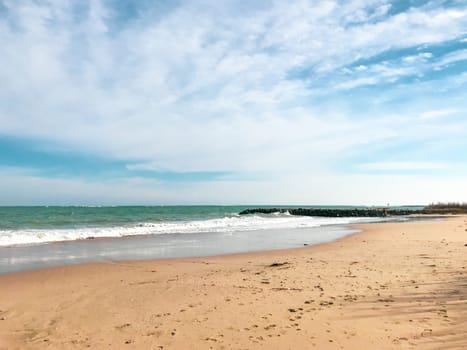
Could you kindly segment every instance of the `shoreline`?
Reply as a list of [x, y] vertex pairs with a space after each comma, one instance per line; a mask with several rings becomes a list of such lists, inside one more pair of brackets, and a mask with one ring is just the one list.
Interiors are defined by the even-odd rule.
[[[169, 234], [143, 234], [118, 237], [96, 237], [92, 239], [83, 239], [62, 241], [37, 244], [29, 244], [0, 247], [0, 275], [30, 270], [34, 270], [59, 266], [67, 266], [80, 264], [117, 261], [150, 260], [187, 257], [191, 258], [268, 251], [278, 251], [286, 249], [292, 249], [330, 242], [353, 233], [352, 225], [372, 223], [363, 221], [351, 223], [337, 223], [305, 228], [295, 228], [252, 230], [230, 232], [209, 232]], [[408, 216], [405, 220], [413, 221], [422, 220], [428, 221], [438, 218], [437, 216]], [[399, 217], [392, 220], [388, 219], [373, 222], [401, 222]]]
[[[12, 272], [0, 273], [0, 278], [6, 275], [27, 273], [30, 272], [40, 272], [44, 270], [50, 270], [71, 267], [75, 267], [106, 264], [119, 264], [153, 262], [163, 262], [167, 263], [174, 262], [180, 262], [196, 260], [222, 258], [234, 258], [249, 257], [257, 255], [264, 255], [285, 254], [297, 251], [315, 249], [330, 244], [334, 244], [360, 234], [364, 233], [367, 225], [376, 225], [390, 223], [396, 224], [397, 223], [404, 224], [412, 222], [418, 222], [418, 220], [413, 221], [394, 221], [374, 222], [351, 224], [336, 224], [324, 226], [319, 228], [335, 228], [344, 229], [349, 232], [343, 236], [329, 241], [312, 244], [305, 243], [301, 246], [286, 248], [247, 251], [243, 252], [212, 254], [214, 255], [198, 255], [179, 257], [171, 257], [140, 259], [121, 259], [102, 261], [95, 261], [83, 262], [31, 269]], [[36, 245], [14, 246], [3, 247], [7, 249], [14, 248], [26, 248], [38, 246], [54, 245], [89, 242], [88, 238], [78, 240], [62, 241], [41, 243]], [[136, 238], [148, 238], [154, 236], [149, 234], [143, 235], [133, 235], [118, 237], [98, 237], [90, 239], [92, 241], [115, 241]], [[437, 219], [445, 220], [456, 217], [455, 215], [441, 217], [438, 215], [431, 216], [427, 215], [420, 216], [420, 221], [427, 222], [434, 221]]]
[[23, 349], [96, 348], [110, 347], [170, 349], [204, 348], [225, 349], [289, 348], [346, 349], [377, 348], [381, 349], [418, 348], [429, 349], [444, 346], [454, 349], [467, 347], [467, 289], [465, 285], [467, 274], [467, 216], [455, 216], [442, 221], [422, 221], [350, 225], [363, 231], [346, 236], [332, 242], [298, 248], [205, 257], [175, 258], [144, 261], [125, 261], [67, 266], [0, 275], [0, 349], [19, 348]]
[[277, 229], [269, 229], [253, 231], [238, 231], [234, 233], [210, 233], [151, 235], [130, 236], [118, 238], [106, 238], [90, 240], [81, 240], [28, 246], [8, 247], [0, 248], [0, 275], [28, 270], [95, 262], [120, 261], [138, 261], [185, 257], [189, 258], [246, 253], [296, 248], [334, 240], [352, 232], [347, 225], [337, 224], [307, 228]]

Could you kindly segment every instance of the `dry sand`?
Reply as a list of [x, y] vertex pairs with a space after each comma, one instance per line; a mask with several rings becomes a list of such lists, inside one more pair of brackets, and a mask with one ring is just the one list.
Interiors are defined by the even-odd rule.
[[467, 349], [467, 217], [455, 217], [442, 222], [389, 223], [357, 226], [365, 231], [329, 244], [300, 249], [206, 258], [167, 260], [74, 266], [0, 276], [0, 349], [258, 349]]

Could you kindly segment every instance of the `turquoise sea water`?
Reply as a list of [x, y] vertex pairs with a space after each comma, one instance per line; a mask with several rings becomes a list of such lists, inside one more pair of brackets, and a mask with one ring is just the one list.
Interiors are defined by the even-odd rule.
[[[300, 207], [305, 208], [309, 207], [318, 208], [365, 208], [360, 206], [259, 206], [110, 206], [96, 207], [74, 206], [40, 206], [0, 207], [0, 235], [2, 230], [41, 229], [77, 228], [90, 227], [121, 226], [138, 223], [157, 222], [170, 222], [196, 220], [206, 220], [234, 216], [246, 208], [268, 207], [295, 208]], [[408, 209], [421, 209], [421, 206], [412, 206], [410, 207], [394, 207]]]
[[92, 227], [114, 226], [125, 225], [136, 223], [193, 220], [197, 220], [219, 218], [230, 215], [234, 215], [248, 207], [242, 206], [104, 206], [100, 207], [72, 206], [24, 206], [20, 207], [0, 207], [0, 230], [25, 228], [30, 229], [46, 229]]

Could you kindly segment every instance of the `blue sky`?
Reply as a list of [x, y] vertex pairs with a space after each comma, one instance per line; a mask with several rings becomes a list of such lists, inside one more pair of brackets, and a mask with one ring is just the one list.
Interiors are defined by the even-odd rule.
[[202, 1], [62, 1], [0, 1], [0, 204], [300, 204], [423, 204], [435, 201], [467, 201], [467, 5], [465, 1], [408, 1], [364, 0], [342, 1]]

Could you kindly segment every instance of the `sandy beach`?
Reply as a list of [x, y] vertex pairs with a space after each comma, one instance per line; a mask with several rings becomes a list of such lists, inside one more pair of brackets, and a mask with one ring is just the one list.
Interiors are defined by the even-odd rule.
[[467, 349], [467, 216], [456, 216], [442, 221], [370, 224], [357, 226], [363, 232], [326, 244], [298, 249], [216, 257], [79, 265], [4, 275], [0, 276], [0, 349], [260, 349]]

